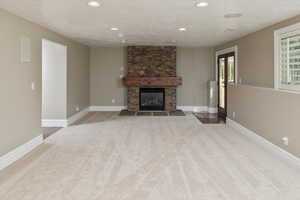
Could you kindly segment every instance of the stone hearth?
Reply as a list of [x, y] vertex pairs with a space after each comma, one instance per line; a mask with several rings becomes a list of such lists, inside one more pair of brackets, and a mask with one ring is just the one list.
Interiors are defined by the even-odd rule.
[[176, 76], [176, 47], [169, 46], [167, 47], [141, 46], [128, 46], [127, 49], [127, 64], [128, 72], [127, 76], [123, 79], [123, 83], [128, 87], [127, 100], [128, 106], [128, 110], [131, 111], [136, 112], [140, 110], [140, 88], [144, 88], [148, 87], [153, 88], [165, 88], [165, 111], [176, 111], [176, 87], [182, 84], [182, 78]]

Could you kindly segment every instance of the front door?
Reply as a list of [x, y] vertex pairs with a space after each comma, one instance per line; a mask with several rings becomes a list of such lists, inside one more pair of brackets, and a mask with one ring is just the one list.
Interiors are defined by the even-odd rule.
[[227, 114], [227, 87], [228, 83], [234, 83], [235, 81], [235, 56], [234, 52], [230, 52], [232, 53], [229, 53], [218, 56], [218, 115], [225, 120], [226, 120]]

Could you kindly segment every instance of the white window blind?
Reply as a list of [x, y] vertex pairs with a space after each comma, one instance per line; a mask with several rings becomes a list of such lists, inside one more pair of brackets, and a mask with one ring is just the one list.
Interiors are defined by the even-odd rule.
[[277, 88], [280, 89], [295, 91], [300, 91], [300, 27], [292, 26], [291, 30], [288, 29], [289, 27], [281, 32], [280, 31], [276, 32], [275, 44], [278, 44], [277, 49], [275, 45], [275, 47], [278, 51], [275, 55], [275, 59], [277, 63], [275, 63], [275, 71], [277, 71], [277, 77], [275, 77]]
[[284, 85], [300, 85], [300, 35], [296, 35], [298, 36], [287, 37], [289, 38], [283, 38], [281, 41], [281, 60], [280, 64], [281, 70], [281, 84]]

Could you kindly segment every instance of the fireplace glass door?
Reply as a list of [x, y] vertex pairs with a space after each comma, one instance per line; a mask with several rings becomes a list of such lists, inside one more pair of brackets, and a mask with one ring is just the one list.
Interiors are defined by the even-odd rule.
[[164, 88], [140, 88], [140, 110], [143, 111], [161, 111], [165, 110], [165, 93]]

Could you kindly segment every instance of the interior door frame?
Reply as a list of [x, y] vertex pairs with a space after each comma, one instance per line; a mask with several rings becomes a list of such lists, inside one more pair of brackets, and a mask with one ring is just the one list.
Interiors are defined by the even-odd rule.
[[238, 80], [239, 76], [238, 75], [238, 46], [236, 45], [225, 49], [223, 49], [216, 51], [215, 60], [215, 79], [217, 82], [218, 78], [218, 57], [221, 55], [226, 54], [232, 52], [236, 53], [235, 54], [235, 84], [236, 84], [240, 83], [241, 85], [241, 80]]
[[[237, 84], [239, 81], [241, 84], [241, 80], [238, 80], [238, 46], [234, 46], [229, 48], [216, 51], [216, 63], [215, 61], [216, 67], [215, 69], [216, 75], [215, 81], [216, 80], [218, 84], [218, 90], [217, 88], [218, 96], [218, 101], [217, 109], [219, 113], [219, 111], [219, 74], [219, 58], [220, 56], [228, 54], [228, 55], [233, 53], [234, 54], [235, 72], [235, 80], [234, 84]], [[227, 89], [228, 83], [227, 83], [226, 84], [225, 93], [225, 103], [225, 115], [227, 115], [227, 97], [228, 97], [227, 93]], [[228, 77], [227, 78], [228, 74], [226, 71], [226, 81], [227, 82]], [[224, 115], [225, 121], [227, 116], [225, 116]], [[227, 70], [227, 68], [225, 65], [225, 70]], [[227, 65], [227, 63], [224, 64]]]
[[[218, 77], [217, 81], [218, 91], [218, 102], [217, 106], [218, 110], [218, 116], [222, 118], [226, 119], [227, 115], [227, 82], [228, 76], [227, 63], [226, 54], [223, 54], [218, 56]], [[224, 59], [224, 108], [221, 108], [220, 103], [220, 84], [221, 86], [220, 79], [220, 60], [223, 59]]]
[[[218, 56], [218, 81], [217, 79], [218, 87], [218, 113], [219, 117], [224, 118], [224, 120], [226, 120], [227, 114], [227, 98], [228, 92], [227, 94], [228, 84], [228, 58], [230, 57], [234, 57], [234, 64], [235, 62], [235, 52], [232, 52], [224, 54]], [[219, 88], [220, 90], [220, 85], [221, 83], [219, 82], [220, 74], [219, 68], [220, 66], [220, 59], [224, 59], [224, 95], [224, 108], [221, 108], [220, 105], [220, 93]]]

